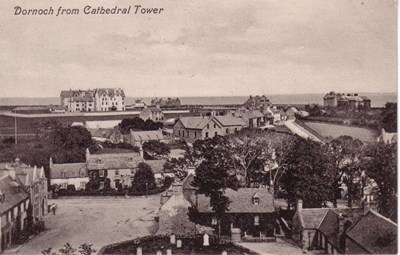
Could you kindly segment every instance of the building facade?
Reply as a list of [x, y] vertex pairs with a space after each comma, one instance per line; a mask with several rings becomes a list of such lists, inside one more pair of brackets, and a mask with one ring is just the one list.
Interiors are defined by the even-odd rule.
[[175, 138], [185, 139], [190, 142], [194, 142], [196, 140], [201, 140], [214, 137], [218, 135], [222, 136], [233, 133], [242, 129], [246, 126], [246, 122], [240, 118], [232, 116], [202, 116], [198, 117], [182, 117], [178, 119], [173, 128], [173, 134]]
[[91, 90], [77, 90], [61, 91], [60, 98], [62, 108], [63, 107], [69, 112], [80, 112], [103, 111], [125, 111], [125, 94], [123, 90], [119, 88], [98, 88]]
[[260, 96], [256, 95], [258, 96], [250, 96], [247, 101], [243, 104], [244, 107], [248, 109], [257, 109], [259, 110], [264, 107], [272, 107], [272, 103], [270, 101], [265, 95]]
[[147, 120], [151, 120], [154, 122], [164, 121], [164, 114], [162, 110], [158, 106], [156, 107], [145, 107], [140, 113], [140, 118], [145, 121]]
[[323, 99], [325, 108], [326, 107], [333, 108], [337, 108], [345, 110], [367, 110], [371, 109], [371, 101], [368, 97], [364, 96], [360, 96], [356, 93], [336, 93], [332, 91], [325, 95]]

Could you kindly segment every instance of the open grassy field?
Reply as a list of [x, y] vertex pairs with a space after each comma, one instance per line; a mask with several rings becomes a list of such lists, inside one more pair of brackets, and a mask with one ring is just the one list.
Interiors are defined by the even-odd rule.
[[304, 121], [305, 125], [312, 129], [321, 135], [325, 137], [329, 137], [336, 138], [340, 136], [347, 135], [360, 140], [364, 142], [375, 142], [378, 136], [378, 131], [371, 129], [357, 127], [341, 125], [328, 123], [316, 122]]

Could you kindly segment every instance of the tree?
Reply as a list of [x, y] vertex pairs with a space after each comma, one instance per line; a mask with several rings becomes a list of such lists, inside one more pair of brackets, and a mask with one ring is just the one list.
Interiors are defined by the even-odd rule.
[[397, 103], [388, 103], [390, 102], [386, 103], [385, 108], [382, 114], [383, 118], [382, 119], [382, 128], [383, 128], [388, 132], [397, 132]]
[[304, 207], [321, 207], [323, 203], [332, 200], [332, 173], [328, 156], [325, 152], [321, 144], [300, 138], [296, 138], [292, 147], [288, 149], [291, 150], [282, 161], [286, 169], [281, 181], [282, 188], [284, 189], [286, 198], [289, 204], [294, 204], [297, 200], [302, 199], [304, 203]]
[[213, 211], [218, 222], [218, 236], [221, 232], [220, 227], [220, 219], [228, 209], [230, 203], [229, 198], [225, 196], [225, 191], [228, 187], [237, 191], [238, 185], [238, 181], [235, 172], [229, 159], [227, 141], [224, 137], [217, 136], [196, 144], [196, 150], [201, 152], [203, 159], [195, 171], [196, 173], [193, 180], [192, 185], [198, 188], [196, 192], [210, 198], [210, 204]]
[[[75, 252], [78, 250], [72, 246], [71, 244], [67, 243], [66, 243], [63, 248], [59, 249], [59, 252], [61, 253], [53, 252], [51, 247], [40, 252], [44, 255], [75, 255]], [[97, 251], [96, 250], [92, 248], [92, 244], [89, 244], [85, 243], [81, 245], [80, 244], [78, 252], [82, 255], [90, 255], [95, 253]]]
[[148, 140], [150, 141], [146, 141], [143, 145], [143, 149], [146, 154], [151, 158], [149, 159], [159, 159], [167, 156], [170, 152], [169, 146], [164, 143], [156, 140]]
[[332, 170], [334, 171], [333, 194], [332, 193], [334, 207], [337, 207], [337, 193], [342, 184], [345, 184], [347, 188], [347, 194], [348, 206], [351, 207], [354, 200], [359, 199], [362, 186], [362, 171], [360, 164], [364, 147], [362, 142], [349, 136], [341, 136], [331, 141], [329, 145], [328, 151], [332, 166]]
[[373, 179], [377, 186], [378, 196], [378, 204], [379, 212], [386, 217], [393, 219], [395, 222], [397, 219], [397, 148], [397, 143], [389, 144], [381, 142], [369, 146], [367, 152], [367, 156], [363, 161], [366, 173], [368, 177]]
[[138, 169], [134, 176], [134, 178], [132, 184], [132, 189], [135, 191], [142, 192], [146, 192], [147, 190], [151, 190], [155, 188], [156, 186], [155, 178], [151, 168], [148, 164], [142, 162], [138, 164]]

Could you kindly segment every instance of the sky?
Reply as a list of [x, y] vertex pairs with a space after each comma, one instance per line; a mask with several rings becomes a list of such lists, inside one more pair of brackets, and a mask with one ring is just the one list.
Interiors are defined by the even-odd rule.
[[[129, 97], [178, 96], [243, 96], [259, 94], [295, 94], [336, 92], [383, 92], [388, 93], [397, 91], [397, 3], [392, 0], [253, 0], [246, 1], [238, 0], [217, 1], [211, 0], [68, 0], [1, 0], [0, 5], [0, 97], [58, 97], [61, 90], [112, 87], [122, 88]], [[147, 8], [164, 8], [162, 14], [96, 15], [86, 15], [81, 11], [86, 6], [123, 7], [138, 5]], [[48, 16], [30, 16], [14, 15], [15, 5], [27, 9], [57, 7], [80, 9], [80, 15]]]

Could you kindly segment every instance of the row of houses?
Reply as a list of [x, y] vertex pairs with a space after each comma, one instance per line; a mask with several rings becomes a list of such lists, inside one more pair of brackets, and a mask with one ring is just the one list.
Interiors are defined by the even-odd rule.
[[92, 90], [71, 90], [61, 91], [60, 96], [60, 101], [61, 106], [65, 111], [70, 112], [77, 112], [108, 111], [125, 111], [125, 95], [124, 91], [120, 88], [97, 88]]
[[20, 162], [18, 158], [14, 162], [8, 163], [0, 163], [0, 219], [1, 223], [0, 234], [0, 252], [2, 252], [11, 246], [15, 242], [18, 235], [28, 227], [28, 208], [32, 209], [31, 214], [33, 222], [42, 220], [42, 217], [48, 213], [47, 179], [45, 176], [43, 168], [31, 167]]
[[[220, 226], [218, 226], [217, 220], [210, 206], [210, 202], [208, 197], [196, 193], [196, 189], [189, 184], [194, 180], [191, 173], [183, 182], [174, 183], [172, 189], [162, 196], [159, 212], [159, 226], [157, 234], [176, 234], [180, 235], [198, 233], [215, 233], [219, 228], [223, 236], [230, 236], [231, 240], [236, 242], [247, 241], [274, 241], [277, 236], [290, 236], [304, 250], [315, 250], [315, 254], [397, 254], [397, 224], [377, 212], [373, 202], [368, 197], [361, 207], [349, 208], [303, 208], [301, 199], [298, 203], [291, 229], [281, 217], [272, 192], [267, 187], [253, 188], [241, 188], [235, 191], [227, 189], [225, 194], [231, 202], [227, 211], [221, 219]], [[198, 224], [194, 224], [188, 218], [188, 207], [196, 208]], [[286, 228], [281, 226], [286, 224]]]
[[98, 182], [100, 186], [99, 189], [103, 189], [107, 179], [109, 179], [111, 188], [116, 190], [121, 184], [123, 188], [127, 188], [131, 187], [133, 178], [138, 168], [139, 163], [143, 162], [149, 165], [152, 169], [154, 175], [157, 182], [161, 182], [162, 179], [170, 174], [164, 171], [163, 166], [166, 161], [164, 160], [143, 160], [143, 150], [138, 153], [133, 152], [125, 153], [115, 153], [93, 154], [87, 148], [85, 162], [79, 163], [72, 163], [54, 164], [52, 158], [50, 158], [50, 181], [51, 185], [56, 185], [62, 189], [67, 189], [69, 185], [73, 185], [76, 190], [84, 190], [86, 187], [90, 180]]

